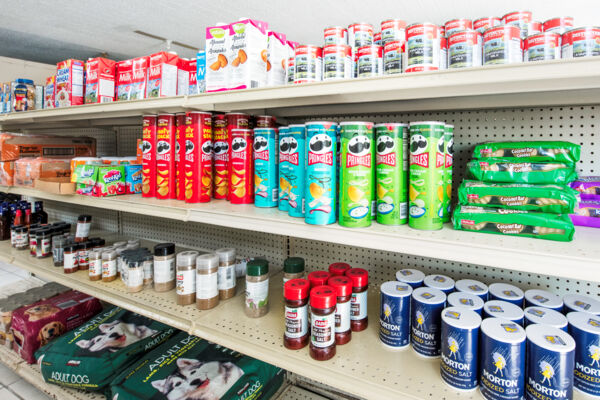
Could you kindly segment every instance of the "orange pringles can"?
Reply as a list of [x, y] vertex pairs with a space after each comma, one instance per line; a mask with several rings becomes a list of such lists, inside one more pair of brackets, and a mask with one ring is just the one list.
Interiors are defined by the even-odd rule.
[[156, 185], [157, 181], [156, 176], [156, 149], [157, 115], [145, 115], [143, 118], [142, 141], [141, 147], [142, 149], [142, 197], [156, 197]]
[[212, 117], [211, 113], [205, 112], [188, 112], [186, 116], [185, 138], [183, 162], [184, 164], [183, 174], [184, 180], [185, 201], [189, 203], [210, 202], [212, 195], [213, 175], [212, 142]]
[[229, 182], [228, 177], [229, 146], [228, 139], [227, 122], [224, 114], [216, 114], [212, 116], [213, 146], [213, 197], [216, 199], [226, 199], [228, 196], [228, 186]]
[[156, 142], [156, 197], [159, 199], [176, 199], [176, 175], [175, 160], [176, 138], [176, 126], [174, 114], [159, 114], [157, 117]]
[[176, 196], [177, 200], [185, 200], [185, 183], [182, 177], [184, 173], [184, 163], [183, 161], [185, 153], [185, 145], [186, 113], [175, 113], [176, 131], [175, 165], [176, 171]]
[[229, 160], [229, 199], [232, 204], [249, 204], [254, 202], [254, 190], [253, 155], [252, 151], [253, 141], [253, 131], [250, 129], [231, 129]]

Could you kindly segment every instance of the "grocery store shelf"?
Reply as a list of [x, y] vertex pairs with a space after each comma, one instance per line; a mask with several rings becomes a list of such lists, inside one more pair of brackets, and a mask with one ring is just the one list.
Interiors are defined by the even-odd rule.
[[396, 75], [392, 76], [312, 83], [308, 84], [211, 93], [195, 95], [88, 105], [14, 113], [0, 117], [1, 129], [65, 127], [80, 127], [104, 125], [124, 125], [139, 124], [144, 113], [175, 112], [190, 109], [209, 111], [239, 111], [267, 113], [280, 117], [335, 114], [339, 115], [355, 113], [471, 109], [509, 107], [589, 104], [600, 103], [600, 57], [548, 61]]
[[305, 224], [303, 219], [293, 218], [275, 209], [264, 209], [249, 205], [233, 205], [225, 201], [214, 201], [202, 204], [187, 204], [181, 201], [148, 199], [133, 195], [98, 198], [78, 195], [56, 195], [29, 188], [0, 186], [0, 190], [43, 199], [184, 221], [190, 221], [314, 240], [473, 264], [482, 265], [535, 274], [543, 274], [572, 279], [596, 281], [600, 263], [600, 248], [597, 244], [599, 232], [592, 228], [577, 227], [573, 242], [561, 242], [458, 231], [452, 229], [449, 224], [440, 231], [421, 231], [412, 229], [407, 226], [386, 226], [375, 223], [369, 228], [345, 228], [338, 225], [316, 226]]

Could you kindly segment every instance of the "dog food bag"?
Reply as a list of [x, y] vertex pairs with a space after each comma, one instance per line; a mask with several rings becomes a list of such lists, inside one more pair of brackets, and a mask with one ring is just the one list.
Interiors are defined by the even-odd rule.
[[252, 399], [268, 399], [281, 387], [284, 376], [284, 370], [212, 343], [195, 336], [180, 332], [170, 340], [140, 359], [125, 370], [111, 383], [112, 398], [120, 400], [163, 399], [233, 400]]
[[486, 159], [473, 160], [467, 163], [467, 167], [472, 177], [478, 180], [486, 182], [522, 183], [535, 184], [566, 184], [578, 178], [573, 164], [560, 162], [539, 162], [535, 161], [531, 162], [515, 162], [513, 158], [491, 158], [486, 160]]
[[67, 333], [37, 351], [36, 356], [45, 382], [72, 388], [90, 391], [99, 391], [105, 389], [117, 375], [142, 355], [166, 341], [178, 331], [161, 323], [117, 307], [111, 307], [103, 311], [78, 328]]
[[586, 201], [584, 202], [580, 202], [575, 208], [574, 213], [570, 215], [571, 220], [573, 221], [574, 225], [581, 226], [587, 226], [596, 228], [600, 228], [600, 201]]
[[600, 176], [589, 176], [587, 177], [580, 177], [573, 182], [570, 183], [570, 187], [576, 190], [580, 195], [581, 200], [586, 201], [600, 201]]
[[497, 209], [463, 205], [454, 210], [453, 219], [454, 229], [505, 235], [537, 238], [560, 241], [572, 241], [574, 230], [573, 224], [566, 213], [560, 215], [519, 210]]
[[478, 159], [499, 157], [504, 158], [517, 158], [523, 161], [551, 161], [569, 163], [579, 162], [581, 146], [570, 142], [536, 141], [524, 141], [522, 142], [492, 142], [480, 144], [475, 147], [473, 157]]
[[464, 180], [458, 191], [460, 204], [479, 206], [543, 212], [549, 213], [566, 214], [572, 213], [577, 201], [577, 192], [567, 186], [555, 185], [504, 184], [500, 183], [487, 183], [478, 181]]

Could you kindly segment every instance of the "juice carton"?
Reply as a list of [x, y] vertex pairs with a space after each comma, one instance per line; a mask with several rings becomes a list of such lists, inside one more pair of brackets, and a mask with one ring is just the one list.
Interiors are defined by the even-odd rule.
[[[230, 38], [229, 33], [230, 25], [221, 25], [206, 28], [206, 40], [205, 65], [209, 68], [206, 68], [206, 91], [209, 92], [228, 90], [228, 72], [230, 68], [230, 60], [228, 60], [228, 51]], [[200, 68], [200, 51], [197, 58], [198, 62], [197, 67]], [[198, 82], [200, 82], [200, 76], [198, 76]]]
[[83, 61], [70, 59], [58, 63], [55, 84], [55, 107], [63, 107], [83, 104], [84, 70], [84, 65]]
[[113, 102], [115, 93], [115, 61], [99, 57], [97, 58], [89, 59], [86, 63], [86, 75], [85, 98], [85, 103], [87, 104]]
[[175, 96], [177, 93], [177, 87], [178, 69], [179, 57], [174, 52], [160, 52], [149, 56], [148, 79], [148, 84], [146, 90], [146, 98], [156, 97]]
[[118, 101], [130, 100], [131, 93], [133, 60], [126, 60], [116, 63], [116, 93], [115, 100]]
[[299, 45], [299, 43], [297, 42], [286, 40], [286, 41], [288, 56], [286, 57], [290, 58], [295, 57], [295, 50]]
[[189, 95], [189, 59], [185, 58], [179, 58], [177, 66], [177, 96], [185, 95]]
[[200, 50], [197, 54], [196, 61], [196, 80], [198, 89], [198, 93], [203, 93], [207, 91], [206, 82], [206, 53], [204, 50]]
[[286, 80], [286, 72], [287, 68], [286, 61], [288, 57], [288, 49], [285, 34], [269, 31], [268, 34], [267, 59], [267, 86], [271, 86], [284, 85]]
[[229, 25], [229, 32], [230, 40], [228, 50], [228, 58], [230, 62], [229, 81], [228, 85], [229, 89], [242, 89], [264, 87], [267, 81], [267, 41], [268, 43], [267, 31], [268, 23], [250, 19], [245, 19]]
[[157, 116], [156, 131], [156, 145], [155, 149], [156, 153], [156, 197], [159, 199], [176, 199], [176, 168], [175, 161], [176, 139], [176, 123], [174, 114], [160, 114]]
[[198, 89], [197, 76], [197, 59], [195, 58], [187, 61], [188, 81], [189, 85], [188, 88], [188, 95], [194, 95], [199, 93]]

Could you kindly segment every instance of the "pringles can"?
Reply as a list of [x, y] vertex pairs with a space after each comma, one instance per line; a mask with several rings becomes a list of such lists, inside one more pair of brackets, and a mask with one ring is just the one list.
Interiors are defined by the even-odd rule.
[[212, 117], [213, 139], [213, 160], [214, 164], [213, 179], [213, 197], [216, 199], [226, 199], [228, 196], [228, 191], [229, 177], [228, 173], [229, 165], [229, 144], [226, 118], [224, 114], [217, 114]]
[[408, 347], [410, 340], [410, 309], [411, 295], [413, 290], [410, 285], [395, 281], [389, 281], [382, 284], [380, 289], [381, 295], [380, 325], [379, 338], [384, 345], [397, 349]]
[[275, 128], [254, 128], [254, 142], [253, 146], [254, 162], [254, 176], [255, 206], [260, 207], [277, 207], [278, 203], [278, 169], [277, 142], [277, 133]]
[[567, 314], [569, 335], [570, 334], [577, 344], [575, 351], [574, 387], [579, 390], [585, 393], [596, 397], [600, 396], [600, 323], [600, 318], [585, 312], [571, 312]]
[[229, 131], [231, 144], [229, 155], [229, 199], [232, 204], [248, 204], [253, 203], [254, 199], [252, 146], [253, 142], [253, 131], [250, 129], [242, 129], [234, 128]]
[[453, 172], [453, 162], [454, 146], [453, 142], [454, 132], [454, 126], [449, 124], [445, 124], [444, 143], [444, 158], [445, 162], [444, 167], [444, 198], [442, 208], [442, 222], [450, 222], [451, 210]]
[[[285, 159], [288, 163], [289, 173], [291, 184], [289, 191], [288, 212], [290, 216], [303, 218], [305, 213], [305, 184], [306, 162], [306, 152], [305, 148], [306, 136], [306, 127], [302, 124], [290, 125], [287, 137], [289, 145], [289, 151], [285, 154]], [[281, 159], [284, 155], [280, 155]]]
[[175, 161], [176, 137], [175, 114], [161, 114], [157, 116], [156, 145], [156, 197], [159, 199], [176, 199], [176, 174]]
[[176, 129], [176, 142], [175, 157], [176, 179], [176, 196], [177, 200], [185, 200], [184, 160], [186, 148], [185, 143], [186, 113], [175, 113]]
[[182, 160], [184, 167], [181, 179], [184, 181], [184, 195], [186, 203], [210, 202], [212, 195], [213, 172], [212, 169], [212, 121], [211, 114], [206, 112], [189, 112], [185, 119], [186, 125], [184, 130], [185, 148], [185, 154]]
[[279, 127], [279, 150], [278, 173], [278, 197], [279, 195], [278, 208], [281, 211], [288, 212], [289, 208], [289, 195], [291, 188], [291, 181], [289, 163], [287, 160], [290, 149], [290, 143], [288, 138], [289, 134], [289, 127]]
[[156, 185], [157, 181], [156, 176], [156, 147], [157, 115], [143, 115], [142, 138], [142, 197], [156, 197]]
[[439, 290], [427, 287], [422, 287], [414, 290], [411, 299], [411, 341], [413, 349], [420, 355], [426, 357], [439, 357], [441, 349], [441, 312], [445, 308], [446, 300], [446, 294]]

